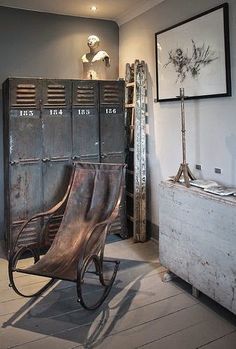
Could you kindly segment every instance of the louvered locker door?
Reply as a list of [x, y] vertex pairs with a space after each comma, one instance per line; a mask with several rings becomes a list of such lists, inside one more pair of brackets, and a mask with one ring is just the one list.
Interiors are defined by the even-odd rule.
[[126, 139], [125, 132], [124, 109], [124, 98], [125, 88], [124, 81], [99, 81], [100, 89], [100, 137], [101, 161], [108, 163], [125, 163], [125, 145]]
[[[10, 249], [17, 233], [23, 222], [30, 216], [41, 210], [42, 204], [42, 191], [34, 188], [40, 188], [42, 183], [41, 163], [42, 149], [42, 133], [40, 113], [41, 84], [39, 79], [11, 78], [6, 81], [3, 86], [5, 103], [4, 116], [4, 152], [5, 174], [5, 200], [6, 222], [6, 235], [8, 250]], [[37, 243], [38, 235], [39, 228], [38, 224], [32, 223], [25, 235], [22, 235], [21, 244], [28, 243]]]
[[[43, 159], [43, 194], [44, 210], [48, 210], [61, 200], [64, 195], [69, 182], [71, 162], [72, 148], [71, 111], [71, 80], [54, 80], [45, 79], [43, 80], [42, 99], [42, 111]], [[46, 234], [45, 244], [50, 245], [60, 224], [63, 211], [59, 215], [52, 219], [48, 227], [48, 234]]]
[[[101, 162], [108, 163], [125, 163], [126, 134], [125, 133], [124, 108], [124, 100], [125, 88], [124, 81], [99, 81], [100, 107], [100, 140]], [[111, 233], [116, 234], [114, 233], [120, 234], [123, 238], [127, 238], [125, 199], [125, 187], [123, 190], [123, 197], [121, 203], [118, 217], [111, 227]]]
[[99, 141], [99, 126], [98, 103], [98, 81], [93, 81], [79, 80], [77, 81], [73, 81], [73, 96], [72, 113], [73, 135], [73, 159], [84, 162], [100, 162]]

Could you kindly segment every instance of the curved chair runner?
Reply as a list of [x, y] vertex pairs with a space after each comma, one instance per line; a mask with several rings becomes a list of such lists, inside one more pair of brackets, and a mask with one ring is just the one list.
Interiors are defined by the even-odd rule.
[[[120, 201], [122, 196], [122, 190], [124, 183], [125, 173], [125, 166], [121, 164], [96, 164], [76, 163], [73, 172], [67, 191], [63, 199], [49, 211], [35, 215], [24, 224], [15, 241], [9, 261], [9, 272], [10, 286], [19, 294], [26, 297], [30, 297], [39, 295], [53, 283], [56, 279], [66, 280], [76, 282], [77, 288], [78, 300], [84, 308], [89, 310], [98, 308], [106, 298], [114, 282], [119, 265], [119, 261], [109, 260], [104, 260], [103, 255], [106, 237], [111, 224], [118, 215]], [[30, 222], [43, 217], [49, 219], [58, 212], [66, 202], [66, 206], [61, 224], [51, 246], [45, 255], [40, 258], [38, 249], [32, 246], [25, 246], [19, 247], [17, 243], [21, 235], [25, 230]], [[81, 286], [83, 282], [84, 274], [93, 261], [100, 281], [104, 288], [103, 294], [99, 300], [92, 304], [87, 304], [84, 300]], [[48, 277], [52, 279], [47, 284], [34, 294], [26, 295], [17, 289], [14, 279], [14, 272], [18, 272]], [[35, 264], [27, 268], [23, 269], [17, 268], [17, 263], [19, 259], [27, 249], [33, 254]], [[108, 262], [115, 263], [113, 274], [109, 282], [107, 284], [103, 276], [103, 262]]]

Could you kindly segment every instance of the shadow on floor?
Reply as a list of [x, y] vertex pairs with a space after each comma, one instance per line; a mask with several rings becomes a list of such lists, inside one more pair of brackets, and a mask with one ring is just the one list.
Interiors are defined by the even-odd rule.
[[[103, 338], [109, 335], [122, 317], [128, 312], [135, 296], [138, 293], [145, 293], [140, 291], [141, 280], [151, 271], [158, 267], [158, 263], [122, 259], [120, 265], [120, 269], [110, 294], [102, 306], [97, 311], [85, 311], [77, 301], [77, 297], [75, 284], [63, 281], [57, 282], [55, 286], [43, 297], [31, 299], [7, 321], [4, 323], [3, 327], [10, 327], [22, 329], [45, 336], [52, 336], [66, 340], [73, 341], [86, 347], [92, 348], [102, 342]], [[92, 277], [88, 282], [85, 292], [89, 300], [93, 299], [98, 291]]]

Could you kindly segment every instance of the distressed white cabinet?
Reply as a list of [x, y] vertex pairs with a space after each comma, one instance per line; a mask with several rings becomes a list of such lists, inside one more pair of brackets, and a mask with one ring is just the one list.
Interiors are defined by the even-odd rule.
[[186, 281], [196, 288], [236, 314], [236, 197], [222, 197], [207, 193], [200, 189], [191, 187], [187, 188], [183, 185], [167, 181], [160, 184], [160, 204], [159, 208], [160, 224], [160, 234], [159, 238], [160, 250], [160, 262], [172, 272]]

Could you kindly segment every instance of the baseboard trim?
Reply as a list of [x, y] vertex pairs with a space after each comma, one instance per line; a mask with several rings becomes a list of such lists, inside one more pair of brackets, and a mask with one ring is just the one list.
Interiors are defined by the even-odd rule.
[[159, 226], [156, 225], [149, 221], [147, 221], [147, 235], [148, 239], [150, 239], [158, 243], [159, 239]]

